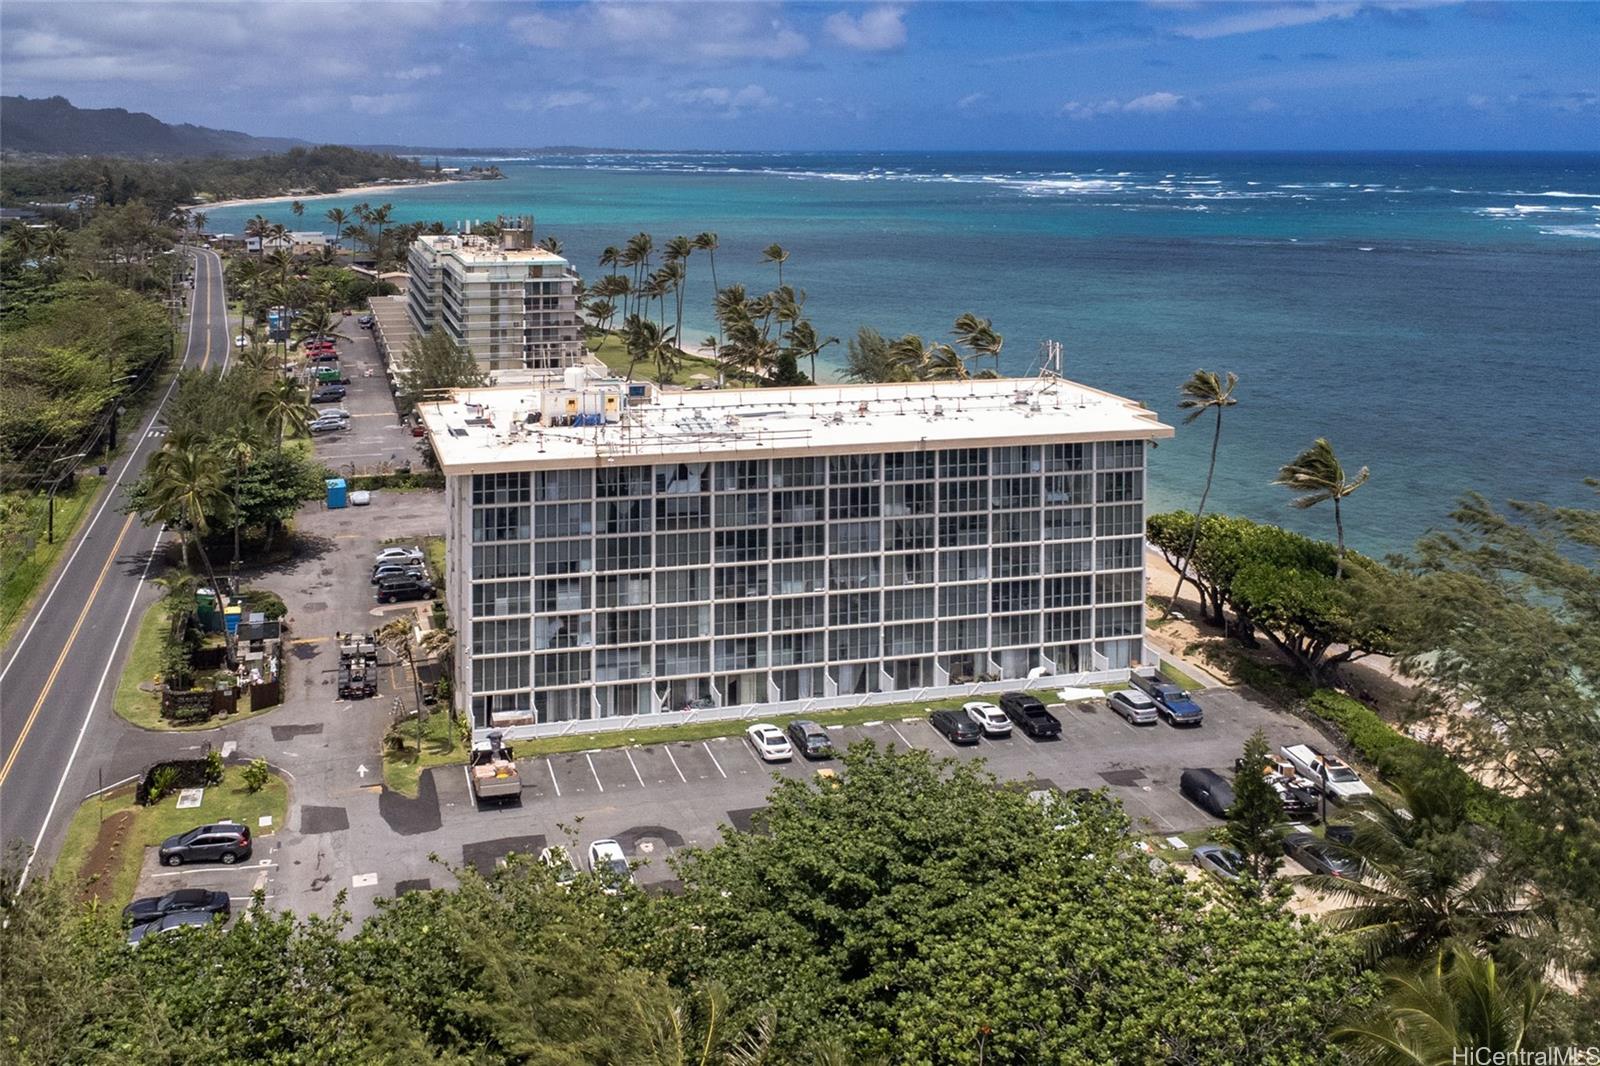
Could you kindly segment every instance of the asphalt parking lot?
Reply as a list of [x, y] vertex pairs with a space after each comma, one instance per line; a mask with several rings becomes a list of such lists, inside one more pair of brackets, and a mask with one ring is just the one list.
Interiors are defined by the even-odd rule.
[[315, 456], [331, 468], [346, 474], [378, 471], [402, 467], [417, 460], [416, 440], [399, 422], [398, 414], [371, 331], [359, 327], [356, 315], [340, 319], [335, 338], [342, 368], [349, 379], [347, 396], [341, 404], [318, 405], [319, 409], [342, 407], [351, 413], [350, 426], [346, 430], [314, 436]]

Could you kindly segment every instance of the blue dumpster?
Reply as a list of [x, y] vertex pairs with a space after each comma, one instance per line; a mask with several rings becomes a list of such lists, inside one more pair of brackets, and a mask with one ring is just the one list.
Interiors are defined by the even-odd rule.
[[326, 504], [329, 509], [338, 509], [345, 508], [348, 502], [346, 481], [342, 478], [326, 479], [326, 487], [327, 491]]

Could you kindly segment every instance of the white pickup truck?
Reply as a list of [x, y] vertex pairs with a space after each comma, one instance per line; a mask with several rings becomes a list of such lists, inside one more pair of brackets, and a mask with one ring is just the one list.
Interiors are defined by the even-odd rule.
[[1370, 797], [1373, 792], [1352, 768], [1337, 757], [1327, 755], [1310, 746], [1301, 744], [1281, 747], [1281, 753], [1300, 774], [1320, 787], [1325, 785], [1328, 798], [1342, 804]]

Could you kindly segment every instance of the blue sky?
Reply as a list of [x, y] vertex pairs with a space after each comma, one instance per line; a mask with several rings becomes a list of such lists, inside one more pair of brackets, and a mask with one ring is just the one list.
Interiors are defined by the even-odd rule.
[[926, 3], [908, 4], [391, 2], [387, 3], [7, 3], [0, 10], [0, 82], [6, 94], [63, 95], [81, 106], [122, 106], [174, 121], [338, 142], [489, 146], [581, 145], [749, 149], [1354, 149], [1598, 149], [1600, 134], [1600, 4], [1381, 2], [1241, 3]]

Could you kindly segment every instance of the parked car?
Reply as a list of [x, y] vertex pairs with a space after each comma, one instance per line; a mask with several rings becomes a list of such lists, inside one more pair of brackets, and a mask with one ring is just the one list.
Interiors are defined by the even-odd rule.
[[331, 408], [325, 408], [319, 413], [317, 417], [331, 417], [338, 418], [348, 421], [352, 418], [350, 411], [342, 407], [335, 407]]
[[1243, 871], [1243, 858], [1237, 851], [1217, 844], [1204, 843], [1195, 846], [1192, 853], [1192, 860], [1197, 867], [1221, 881], [1230, 882], [1238, 880]]
[[1356, 858], [1345, 853], [1337, 847], [1309, 833], [1290, 833], [1283, 839], [1284, 853], [1314, 874], [1322, 874], [1339, 878], [1353, 878], [1358, 874], [1360, 865]]
[[336, 364], [339, 358], [337, 351], [331, 348], [315, 349], [308, 353], [308, 361], [313, 364]]
[[938, 710], [929, 715], [929, 723], [934, 729], [952, 743], [960, 745], [977, 744], [982, 734], [981, 728], [964, 711]]
[[817, 723], [805, 720], [797, 720], [788, 724], [786, 732], [793, 746], [797, 750], [807, 759], [816, 760], [832, 758], [835, 753], [831, 740], [826, 731]]
[[431, 582], [424, 576], [413, 574], [402, 574], [379, 579], [377, 590], [377, 601], [381, 604], [410, 600], [429, 599], [435, 597], [435, 589]]
[[793, 748], [783, 732], [775, 726], [767, 723], [757, 723], [746, 729], [746, 736], [758, 756], [765, 762], [789, 761], [793, 755]]
[[137, 946], [145, 939], [155, 935], [166, 934], [178, 929], [209, 926], [214, 918], [211, 913], [199, 911], [179, 911], [148, 921], [137, 924], [128, 932], [127, 943], [131, 946]]
[[1372, 791], [1352, 768], [1337, 757], [1328, 755], [1308, 745], [1283, 746], [1281, 753], [1300, 773], [1320, 787], [1324, 784], [1329, 798], [1340, 804], [1371, 797]]
[[1035, 740], [1059, 738], [1061, 731], [1061, 723], [1037, 697], [1024, 693], [1006, 693], [1001, 697], [1000, 706], [1006, 717], [1026, 734]]
[[235, 823], [219, 823], [199, 826], [184, 833], [167, 838], [159, 848], [159, 859], [165, 866], [179, 866], [187, 862], [204, 861], [219, 861], [225, 864], [231, 864], [250, 857], [253, 849], [249, 827]]
[[1325, 825], [1324, 831], [1325, 839], [1332, 843], [1348, 847], [1354, 844], [1356, 837], [1356, 826], [1348, 824], [1330, 824]]
[[1159, 715], [1173, 725], [1200, 726], [1203, 722], [1204, 712], [1181, 687], [1160, 676], [1148, 677], [1135, 671], [1129, 674], [1130, 684], [1144, 692], [1156, 703]]
[[1009, 736], [1012, 731], [1012, 722], [997, 705], [984, 701], [967, 702], [963, 708], [968, 717], [983, 731], [984, 735], [994, 737]]
[[[1267, 782], [1277, 794], [1285, 816], [1292, 819], [1305, 818], [1315, 818], [1319, 807], [1320, 791], [1314, 784], [1299, 774], [1293, 765], [1269, 756], [1259, 768]], [[1236, 774], [1245, 772], [1249, 770], [1242, 758], [1235, 761]]]
[[1107, 699], [1108, 707], [1131, 724], [1140, 725], [1153, 725], [1158, 722], [1159, 714], [1155, 701], [1143, 691], [1136, 689], [1114, 691]]
[[373, 569], [370, 583], [376, 585], [386, 578], [408, 576], [423, 578], [428, 578], [426, 567], [419, 561], [401, 561], [377, 564]]
[[374, 318], [372, 314], [364, 314], [358, 317], [358, 324], [364, 328], [371, 328], [374, 324]]
[[244, 349], [250, 344], [249, 337], [241, 333], [234, 338], [234, 346], [239, 349]]
[[350, 494], [349, 501], [350, 506], [355, 507], [366, 506], [370, 504], [371, 500], [371, 496], [369, 490], [356, 490]]
[[565, 847], [559, 844], [549, 846], [542, 849], [539, 856], [539, 861], [552, 870], [557, 884], [564, 888], [570, 887], [578, 874], [576, 867]]
[[375, 554], [374, 561], [375, 565], [388, 562], [411, 560], [421, 563], [424, 558], [424, 552], [422, 548], [414, 546], [404, 547], [395, 546], [383, 548]]
[[615, 839], [602, 839], [591, 844], [589, 848], [589, 864], [591, 872], [601, 879], [607, 894], [616, 895], [623, 885], [634, 881], [632, 871], [620, 844]]
[[319, 385], [311, 394], [310, 403], [317, 404], [336, 402], [344, 399], [348, 393], [345, 385], [334, 383]]
[[1220, 774], [1213, 770], [1201, 768], [1191, 768], [1183, 771], [1180, 777], [1180, 793], [1201, 809], [1217, 818], [1226, 818], [1228, 809], [1233, 805], [1235, 797], [1230, 782]]
[[313, 435], [329, 433], [341, 432], [349, 429], [349, 422], [345, 419], [333, 417], [318, 417], [307, 424], [308, 431]]
[[123, 918], [127, 923], [138, 924], [154, 921], [168, 915], [183, 912], [201, 912], [207, 914], [220, 914], [226, 919], [231, 913], [230, 898], [226, 892], [203, 889], [180, 889], [161, 896], [144, 897], [135, 900], [123, 909]]

